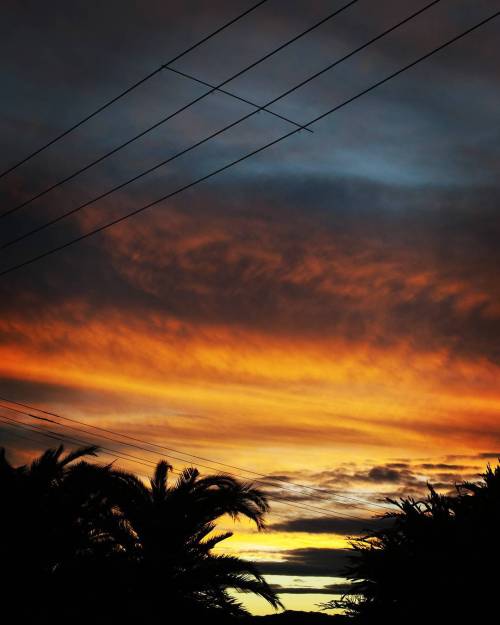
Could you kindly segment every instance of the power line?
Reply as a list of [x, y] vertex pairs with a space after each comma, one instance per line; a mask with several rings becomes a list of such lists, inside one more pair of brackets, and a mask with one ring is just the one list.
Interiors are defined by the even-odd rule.
[[[67, 248], [126, 220], [211, 178], [264, 151], [299, 132], [299, 129], [295, 129], [266, 144], [201, 177], [153, 201], [105, 224], [76, 237], [68, 241], [0, 272], [1, 277]], [[309, 121], [306, 126], [316, 123], [384, 84], [464, 37], [498, 16], [500, 11], [498, 11], [466, 30], [400, 69], [392, 73], [383, 79], [378, 81], [355, 95]]]
[[[125, 460], [132, 460], [142, 465], [154, 468], [156, 465], [152, 462], [140, 457], [129, 454], [122, 451], [120, 457]], [[58, 433], [50, 429], [32, 425], [32, 426], [21, 424], [27, 428], [33, 430], [44, 432], [51, 435], [52, 438], [60, 436]], [[85, 440], [67, 436], [65, 435], [60, 435], [63, 437], [75, 444], [87, 446], [95, 445], [96, 444]], [[5, 419], [16, 424], [20, 427], [22, 426], [15, 419], [1, 414], [0, 418]], [[105, 446], [99, 445], [101, 449], [107, 452], [116, 453], [116, 451]]]
[[[266, 475], [235, 466], [222, 463], [209, 459], [179, 451], [171, 448], [144, 441], [116, 432], [95, 426], [76, 420], [49, 413], [60, 418], [75, 422], [86, 426], [85, 427], [103, 431], [134, 440], [139, 441], [152, 446], [155, 446], [168, 451], [171, 458], [184, 462], [192, 462], [191, 459], [180, 458], [172, 453], [171, 452], [187, 456], [190, 458], [201, 459], [214, 464], [218, 464], [224, 467], [227, 467], [255, 475], [262, 478], [266, 478], [266, 482], [252, 478], [254, 482], [261, 484], [267, 487], [277, 487], [290, 492], [295, 495], [300, 494], [295, 490], [290, 488], [291, 485], [302, 489], [321, 490], [310, 487], [304, 485], [300, 485], [292, 482], [284, 482], [279, 480], [271, 481]], [[124, 444], [146, 452], [159, 455], [159, 453], [133, 443], [127, 443], [105, 435], [99, 434], [98, 436], [102, 439], [109, 440], [120, 445]], [[0, 407], [35, 419], [40, 419], [35, 415], [0, 403]], [[78, 431], [83, 431], [87, 434], [97, 437], [97, 435], [81, 429], [66, 425], [50, 419], [42, 419], [59, 426]], [[330, 498], [328, 499], [322, 497], [321, 499], [325, 501], [329, 501], [333, 503], [344, 503], [341, 501], [336, 501], [332, 498], [335, 496], [340, 498], [339, 495], [328, 493]], [[219, 470], [215, 467], [202, 464], [197, 461], [196, 464], [206, 469], [212, 470]], [[251, 479], [247, 476], [244, 476], [226, 471], [229, 474], [242, 479]], [[362, 503], [366, 506], [372, 504], [353, 498], [348, 498]], [[359, 505], [352, 505], [365, 511], [371, 511], [366, 508]], [[387, 506], [379, 506], [379, 504], [373, 504], [373, 505], [386, 508], [387, 510]], [[351, 517], [352, 515], [345, 513], [347, 517]], [[284, 497], [280, 496], [279, 501]], [[107, 449], [105, 446], [103, 449]], [[332, 510], [331, 512], [337, 512]]]
[[[34, 441], [39, 442], [39, 439], [34, 436], [30, 436], [26, 434], [21, 434], [15, 431], [9, 431], [9, 436], [16, 436], [17, 438], [21, 438], [28, 441]], [[49, 434], [45, 434], [42, 432], [36, 432], [33, 430], [36, 436], [43, 437], [51, 438], [59, 441], [59, 442], [63, 439]], [[0, 422], [12, 427], [15, 425], [7, 421], [0, 415]], [[112, 458], [117, 459], [117, 456], [111, 456]], [[72, 442], [68, 440], [70, 439], [65, 439], [65, 441]], [[103, 454], [106, 456], [109, 454], [105, 453]]]
[[[35, 436], [30, 436], [26, 434], [21, 434], [16, 431], [9, 431], [9, 435], [25, 440], [38, 442], [42, 438], [50, 438], [58, 441], [59, 442], [68, 442], [73, 445], [77, 445], [68, 438], [62, 435], [56, 436], [52, 436], [42, 432], [34, 431]], [[269, 513], [270, 516], [277, 516], [285, 519], [289, 519], [289, 516], [272, 509]], [[152, 478], [151, 477], [134, 470], [134, 474], [148, 481]], [[103, 451], [102, 454], [110, 457], [114, 460], [120, 459], [120, 456]], [[14, 428], [14, 424], [9, 423], [8, 421], [2, 420], [2, 416], [0, 414], [0, 421], [9, 426]], [[176, 470], [175, 468], [171, 468], [169, 471], [177, 475], [181, 475], [181, 471]], [[369, 519], [360, 519], [358, 520], [369, 521]], [[204, 475], [201, 472], [200, 475]]]
[[[49, 434], [48, 432], [44, 432], [41, 428], [35, 430], [33, 427], [26, 424], [16, 423], [11, 422], [5, 415], [0, 415], [0, 421], [9, 426], [33, 432], [36, 436], [53, 439], [59, 442], [66, 442], [75, 446], [90, 445], [90, 443], [77, 440], [59, 433], [55, 434]], [[111, 457], [114, 461], [120, 459], [129, 462], [138, 462], [124, 457], [114, 451], [105, 451], [100, 445], [98, 451], [103, 454], [102, 455]], [[9, 431], [9, 434], [21, 438], [28, 440], [39, 440], [31, 436], [23, 435], [16, 431]], [[135, 474], [147, 480], [151, 480], [151, 476], [135, 471], [134, 471]], [[181, 471], [171, 468], [170, 471], [176, 475], [180, 475]], [[155, 467], [156, 465], [152, 463], [144, 466], [148, 466]]]
[[[278, 479], [274, 479], [270, 476], [238, 466], [220, 462], [206, 457], [192, 454], [125, 434], [109, 429], [96, 426], [80, 420], [64, 416], [32, 406], [1, 397], [0, 400], [32, 410], [92, 429], [124, 438], [134, 442], [156, 447], [168, 452], [182, 455], [191, 459], [200, 460], [238, 471], [242, 471], [261, 478], [265, 478], [267, 482], [259, 482], [269, 486], [277, 486], [281, 488], [292, 486], [303, 490], [305, 489], [326, 495], [336, 503], [343, 503], [344, 499], [355, 503], [388, 509], [387, 506], [373, 502], [366, 501], [359, 498], [346, 496], [330, 490]], [[6, 405], [0, 404], [0, 407], [37, 419], [41, 419], [58, 425], [62, 427], [70, 427], [53, 420], [40, 417], [29, 412], [21, 411]], [[150, 453], [157, 453], [152, 450], [130, 443], [125, 443], [115, 438], [110, 438], [101, 434], [100, 436], [118, 443], [128, 445]], [[203, 467], [214, 471], [214, 467], [209, 467], [199, 464]], [[187, 461], [182, 458], [176, 458], [182, 461]]]
[[[167, 115], [151, 126], [88, 164], [29, 199], [0, 214], [1, 219], [21, 209], [36, 199], [41, 197], [50, 191], [60, 186], [101, 162], [157, 128], [215, 92], [225, 85], [271, 57], [298, 40], [332, 19], [359, 0], [351, 0], [347, 4], [343, 6], [292, 38], [230, 77], [208, 91], [192, 100], [175, 111]], [[259, 107], [259, 110], [264, 110], [265, 107]], [[299, 125], [298, 131], [304, 127]]]
[[[39, 442], [40, 438], [45, 438], [47, 437], [58, 441], [59, 442], [69, 442], [70, 444], [74, 444], [70, 440], [63, 436], [50, 436], [41, 432], [33, 432], [36, 436], [31, 436], [14, 431], [9, 431], [9, 435], [25, 440]], [[270, 510], [269, 515], [274, 517], [275, 516], [286, 519], [290, 518], [287, 514], [280, 513], [275, 510]], [[152, 478], [149, 476], [141, 473], [135, 470], [134, 474], [148, 481]], [[110, 456], [113, 460], [120, 459], [120, 457], [107, 452], [102, 452], [104, 456]], [[181, 471], [176, 470], [175, 468], [171, 468], [169, 471], [177, 475], [181, 475]], [[4, 420], [3, 424], [10, 426], [14, 425]], [[362, 519], [358, 519], [369, 522], [371, 519]], [[2, 421], [2, 417], [0, 415], [0, 421]], [[200, 475], [204, 475], [201, 472]]]
[[[62, 435], [54, 436], [40, 431], [30, 430], [29, 426], [25, 426], [18, 424], [16, 425], [5, 420], [1, 414], [0, 417], [0, 422], [3, 422], [6, 426], [23, 428], [29, 431], [33, 431], [36, 436], [48, 438], [61, 442], [67, 442], [73, 445], [78, 445], [78, 443], [67, 437]], [[9, 434], [22, 439], [33, 441], [39, 441], [35, 437], [20, 433], [16, 431], [10, 431]], [[123, 459], [121, 456], [111, 453], [103, 451], [103, 455], [108, 456], [114, 459]], [[282, 503], [291, 507], [300, 509], [303, 507], [301, 506], [277, 500], [276, 503]], [[275, 511], [271, 510], [269, 515], [276, 515], [288, 519], [288, 515], [281, 514]], [[139, 476], [147, 480], [151, 480], [150, 476], [134, 471], [134, 474]], [[173, 468], [169, 471], [177, 475], [181, 475], [181, 472]], [[361, 518], [356, 520], [370, 521], [368, 519], [363, 519]]]
[[[0, 245], [0, 250], [5, 249], [30, 237], [65, 219], [104, 198], [160, 168], [229, 130], [292, 93], [345, 61], [402, 26], [433, 6], [442, 0], [434, 0], [423, 7], [389, 28], [323, 68], [271, 100], [257, 109], [243, 116], [195, 143], [125, 181], [113, 187], [93, 198], [14, 238]], [[304, 125], [299, 129], [306, 129]]]
[[[31, 436], [14, 431], [9, 431], [9, 435], [25, 440], [39, 442], [40, 438], [44, 438], [49, 436], [41, 432], [34, 432], [35, 436]], [[275, 511], [276, 510], [272, 510], [268, 513], [272, 516], [277, 516], [282, 518], [289, 519], [289, 516]], [[150, 480], [151, 477], [134, 470], [134, 474], [146, 480]], [[69, 442], [72, 444], [69, 440], [62, 436], [56, 437], [51, 436], [50, 437], [60, 442]], [[119, 457], [103, 451], [103, 456], [109, 456], [114, 460], [119, 459]], [[181, 472], [173, 468], [169, 471], [177, 475], [181, 475]], [[4, 420], [5, 425], [11, 426], [11, 424]], [[0, 415], [0, 422], [2, 419]]]
[[170, 65], [226, 29], [264, 4], [268, 0], [261, 0], [245, 11], [227, 22], [186, 49], [129, 87], [116, 96], [106, 102], [95, 110], [51, 140], [12, 166], [0, 173], [0, 178], [5, 176], [43, 151], [85, 123], [116, 102], [140, 86], [165, 69]]
[[[71, 438], [60, 434], [51, 430], [44, 432], [44, 428], [22, 424], [11, 418], [4, 415], [0, 415], [0, 422], [4, 422], [7, 425], [21, 429], [37, 432], [50, 438], [58, 440], [68, 441], [72, 444], [90, 446], [94, 443], [80, 439]], [[274, 495], [267, 493], [268, 498], [273, 500], [278, 503], [299, 509], [304, 509], [324, 515], [330, 518], [334, 515], [337, 517], [353, 519], [359, 521], [365, 521], [369, 522], [369, 519], [335, 511], [330, 509], [310, 505], [304, 506], [291, 501], [285, 497], [278, 498]], [[156, 465], [142, 458], [133, 456], [124, 452], [120, 455], [113, 449], [99, 445], [99, 449], [109, 452], [109, 454], [128, 461], [132, 457], [132, 461], [145, 466], [155, 467]], [[242, 477], [229, 473], [227, 474], [236, 477]], [[214, 469], [209, 467], [212, 471]]]
[[181, 76], [194, 82], [198, 83], [222, 93], [242, 102], [250, 105], [255, 108], [257, 108], [259, 112], [263, 111], [273, 116], [296, 126], [302, 130], [312, 133], [314, 132], [300, 123], [292, 120], [289, 118], [267, 108], [270, 104], [260, 105], [223, 88], [218, 88], [217, 86], [199, 78], [193, 76], [183, 71], [168, 67], [165, 69], [179, 76]]

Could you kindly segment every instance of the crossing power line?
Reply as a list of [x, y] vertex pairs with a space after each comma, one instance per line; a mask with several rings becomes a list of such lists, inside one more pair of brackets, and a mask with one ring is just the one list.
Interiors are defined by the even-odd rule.
[[[246, 73], [255, 67], [329, 21], [360, 0], [351, 0], [349, 2], [271, 51], [258, 59], [212, 88], [208, 91], [195, 98], [173, 112], [168, 114], [157, 122], [76, 171], [62, 179], [30, 198], [0, 214], [0, 218], [6, 217], [20, 210], [35, 200], [40, 198], [49, 192], [71, 180], [138, 140], [190, 108], [197, 103], [219, 90], [225, 85]], [[303, 126], [288, 119], [293, 125], [298, 126], [297, 130], [302, 130]], [[258, 108], [258, 110], [264, 110], [266, 106]]]
[[219, 87], [199, 78], [193, 76], [183, 71], [169, 67], [165, 68], [165, 69], [176, 75], [180, 76], [219, 92], [230, 97], [259, 109], [259, 112], [263, 111], [281, 120], [289, 123], [298, 127], [303, 130], [313, 134], [312, 130], [304, 126], [299, 122], [294, 121], [289, 118], [267, 108], [270, 105], [260, 105], [231, 91]]
[[[86, 232], [46, 251], [12, 266], [0, 272], [0, 277], [4, 276], [58, 252], [63, 250], [118, 224], [198, 185], [204, 181], [208, 180], [250, 158], [280, 143], [301, 130], [297, 128], [232, 161], [184, 185], [165, 195], [122, 216]], [[382, 79], [378, 81], [323, 113], [313, 118], [304, 125], [309, 126], [318, 122], [386, 83], [463, 38], [500, 15], [500, 11], [498, 11], [423, 55]]]
[[161, 72], [172, 64], [200, 46], [252, 12], [269, 0], [261, 0], [246, 10], [222, 25], [169, 60], [111, 99], [107, 101], [95, 110], [37, 149], [16, 163], [0, 173], [0, 178], [4, 177], [54, 144], [118, 101]]
[[[0, 250], [5, 249], [30, 237], [73, 215], [98, 201], [107, 197], [179, 158], [249, 119], [261, 111], [281, 100], [334, 68], [412, 20], [442, 0], [433, 0], [421, 8], [382, 32], [326, 66], [272, 99], [265, 104], [235, 120], [184, 149], [146, 169], [125, 181], [90, 199], [79, 205], [0, 245]], [[299, 129], [308, 129], [307, 126], [299, 126]]]

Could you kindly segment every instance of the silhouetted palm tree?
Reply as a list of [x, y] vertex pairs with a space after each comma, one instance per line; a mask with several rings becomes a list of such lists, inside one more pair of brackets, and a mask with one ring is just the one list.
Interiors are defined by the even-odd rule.
[[128, 524], [134, 540], [133, 563], [134, 591], [147, 593], [149, 602], [158, 597], [162, 602], [166, 593], [169, 597], [171, 608], [176, 604], [178, 610], [208, 608], [233, 614], [243, 613], [240, 605], [228, 591], [250, 592], [260, 595], [275, 607], [280, 605], [276, 595], [251, 563], [226, 555], [215, 555], [212, 551], [220, 542], [231, 536], [232, 532], [214, 533], [217, 520], [226, 515], [236, 519], [241, 515], [253, 520], [259, 529], [264, 528], [264, 516], [268, 509], [266, 499], [260, 491], [227, 475], [213, 475], [202, 478], [196, 468], [185, 469], [171, 486], [168, 481], [170, 465], [164, 461], [158, 463], [149, 487], [131, 473], [114, 472], [116, 502]]
[[159, 463], [148, 486], [132, 474], [86, 462], [83, 458], [96, 455], [97, 448], [89, 447], [65, 454], [62, 446], [55, 450], [48, 450], [27, 466], [13, 467], [0, 449], [0, 560], [5, 580], [0, 591], [3, 610], [14, 609], [19, 622], [52, 623], [55, 610], [71, 612], [73, 623], [129, 623], [153, 619], [164, 621], [180, 615], [206, 620], [208, 613], [222, 623], [226, 617], [245, 614], [233, 591], [257, 593], [276, 607], [280, 605], [276, 595], [252, 564], [232, 556], [213, 553], [213, 549], [232, 532], [215, 533], [216, 523], [223, 516], [250, 518], [262, 530], [268, 506], [264, 495], [252, 486], [225, 475], [201, 476], [195, 468], [186, 469], [172, 485], [168, 479], [171, 468], [165, 461]]
[[0, 517], [0, 558], [4, 572], [2, 605], [14, 604], [20, 620], [50, 613], [54, 603], [54, 588], [58, 589], [61, 606], [71, 593], [78, 594], [78, 586], [83, 583], [87, 572], [96, 561], [118, 553], [117, 539], [126, 535], [121, 529], [121, 520], [116, 515], [102, 485], [109, 480], [110, 468], [88, 463], [83, 458], [96, 455], [97, 447], [88, 447], [64, 454], [64, 447], [48, 450], [29, 465], [14, 468], [7, 460], [3, 449], [0, 453], [0, 497], [2, 501], [2, 513]]
[[465, 482], [456, 486], [456, 494], [440, 495], [430, 486], [428, 496], [423, 500], [405, 498], [398, 502], [392, 501], [400, 510], [385, 516], [393, 521], [388, 527], [373, 532], [361, 539], [353, 542], [353, 558], [346, 575], [354, 582], [353, 593], [339, 602], [332, 602], [329, 607], [343, 607], [358, 623], [411, 623], [423, 621], [427, 623], [483, 623], [497, 621], [497, 605], [498, 568], [500, 560], [500, 543], [498, 539], [500, 524], [500, 465], [493, 470], [489, 466], [480, 483]]

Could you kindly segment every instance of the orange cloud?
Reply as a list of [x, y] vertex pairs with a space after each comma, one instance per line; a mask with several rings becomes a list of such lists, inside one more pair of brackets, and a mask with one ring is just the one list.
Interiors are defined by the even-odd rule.
[[[6, 380], [51, 388], [57, 397], [55, 409], [154, 441], [264, 472], [300, 470], [312, 464], [319, 470], [355, 458], [381, 463], [395, 456], [442, 456], [444, 452], [467, 453], [495, 449], [500, 441], [498, 418], [500, 406], [498, 355], [490, 334], [498, 325], [498, 285], [492, 268], [479, 257], [471, 264], [462, 256], [436, 257], [436, 249], [416, 234], [410, 246], [406, 230], [384, 237], [367, 229], [353, 233], [293, 214], [288, 221], [274, 218], [261, 206], [251, 214], [236, 207], [233, 214], [211, 207], [204, 212], [168, 206], [157, 215], [110, 230], [95, 248], [106, 288], [91, 281], [57, 292], [58, 279], [67, 287], [67, 278], [52, 272], [46, 282], [55, 296], [50, 298], [33, 284], [10, 303], [0, 321], [0, 374]], [[100, 217], [97, 209], [84, 216], [89, 222]]]
[[[128, 427], [154, 435], [157, 440], [171, 440], [192, 446], [222, 448], [225, 456], [261, 454], [262, 459], [276, 447], [293, 449], [297, 465], [314, 450], [316, 462], [328, 463], [333, 454], [346, 458], [361, 446], [375, 446], [382, 455], [395, 446], [406, 451], [432, 447], [438, 452], [453, 430], [460, 432], [459, 449], [470, 449], [496, 440], [500, 395], [495, 385], [500, 369], [485, 359], [452, 359], [445, 350], [430, 353], [414, 352], [410, 343], [401, 342], [388, 348], [327, 337], [323, 340], [269, 335], [260, 332], [221, 326], [195, 326], [159, 315], [139, 319], [110, 312], [80, 324], [64, 322], [65, 316], [84, 317], [85, 306], [75, 303], [39, 318], [37, 325], [14, 319], [0, 321], [0, 332], [15, 338], [0, 347], [0, 375], [9, 378], [143, 398], [145, 407], [151, 404], [151, 414], [128, 415]], [[111, 423], [118, 416], [106, 406], [100, 422]], [[182, 418], [183, 414], [201, 416], [194, 419]]]

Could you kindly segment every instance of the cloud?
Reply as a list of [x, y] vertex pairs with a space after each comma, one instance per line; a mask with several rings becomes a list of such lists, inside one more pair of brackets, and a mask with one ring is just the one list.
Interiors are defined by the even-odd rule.
[[[377, 528], [384, 525], [384, 520], [379, 518], [382, 504], [389, 512], [392, 508], [387, 499], [397, 499], [407, 496], [424, 496], [428, 491], [428, 483], [439, 490], [452, 491], [455, 485], [463, 481], [477, 481], [484, 462], [479, 459], [480, 454], [456, 457], [444, 456], [436, 456], [434, 460], [424, 459], [401, 458], [372, 466], [366, 461], [353, 461], [341, 463], [337, 466], [317, 471], [312, 470], [281, 475], [291, 484], [299, 482], [306, 487], [296, 492], [306, 500], [314, 501], [320, 495], [324, 501], [334, 505], [341, 511], [345, 510], [350, 514], [352, 509], [363, 515], [368, 510], [372, 510], [372, 518], [354, 520], [332, 516], [331, 518], [298, 518], [276, 524], [274, 528], [278, 528], [315, 533], [337, 533], [347, 535], [356, 533], [368, 527]], [[450, 463], [455, 459], [462, 459], [462, 464]], [[272, 483], [272, 474], [268, 479]]]
[[[273, 182], [247, 205], [233, 209], [233, 202], [240, 206], [245, 193], [251, 197], [257, 193], [252, 182], [232, 183], [236, 196], [232, 202], [210, 188], [205, 197], [194, 197], [186, 211], [186, 202], [178, 200], [166, 209], [106, 234], [76, 255], [68, 254], [67, 263], [50, 267], [47, 277], [43, 265], [36, 281], [20, 274], [20, 289], [5, 299], [5, 312], [32, 320], [48, 309], [46, 295], [63, 306], [68, 323], [80, 323], [104, 314], [126, 313], [131, 318], [174, 318], [189, 326], [218, 324], [240, 330], [318, 341], [324, 336], [345, 341], [349, 345], [389, 350], [406, 343], [417, 353], [440, 353], [449, 364], [440, 374], [452, 384], [459, 370], [455, 363], [484, 361], [498, 362], [499, 353], [488, 338], [498, 331], [500, 294], [493, 269], [498, 258], [494, 243], [498, 228], [493, 220], [494, 208], [485, 191], [480, 214], [464, 207], [463, 196], [442, 191], [444, 207], [435, 215], [426, 206], [436, 200], [419, 193], [420, 199], [390, 187], [359, 182], [355, 191], [343, 181], [333, 182], [317, 176], [314, 182], [314, 220], [297, 206], [306, 194], [301, 182], [291, 182], [296, 198], [280, 197], [280, 190], [287, 180]], [[394, 205], [405, 201], [408, 210], [397, 214]], [[460, 254], [465, 245], [470, 251], [467, 260]], [[76, 272], [80, 277], [78, 283], [70, 279]], [[444, 234], [442, 222], [446, 222], [449, 231]], [[93, 279], [99, 266], [99, 282]], [[435, 250], [438, 240], [443, 252]]]
[[422, 469], [436, 471], [446, 470], [461, 471], [465, 470], [469, 468], [467, 465], [463, 465], [444, 463], [423, 463], [417, 466]]
[[332, 516], [334, 517], [303, 517], [295, 518], [282, 522], [273, 524], [269, 530], [288, 532], [304, 532], [314, 534], [339, 534], [347, 536], [361, 535], [373, 530], [382, 528], [387, 525], [387, 521], [380, 518], [352, 519]]
[[[336, 488], [340, 486], [349, 487], [363, 485], [382, 485], [386, 484], [391, 485], [418, 486], [425, 486], [425, 480], [422, 476], [422, 472], [418, 473], [418, 466], [412, 466], [411, 462], [405, 463], [389, 463], [382, 465], [378, 465], [370, 467], [360, 467], [355, 465], [350, 467], [343, 466], [328, 470], [318, 473], [316, 477], [324, 486]], [[340, 489], [339, 494], [343, 493]]]
[[[229, 181], [227, 197], [221, 198], [219, 189], [208, 188], [205, 194], [170, 204], [164, 211], [106, 235], [61, 263], [40, 266], [36, 273], [21, 273], [14, 292], [6, 281], [0, 283], [3, 313], [0, 325], [0, 351], [11, 377], [71, 387], [79, 384], [135, 388], [138, 381], [147, 389], [174, 378], [187, 385], [235, 384], [246, 387], [292, 391], [315, 403], [322, 396], [324, 404], [311, 412], [340, 440], [379, 444], [430, 439], [447, 440], [449, 436], [494, 446], [498, 433], [495, 425], [499, 399], [493, 390], [499, 373], [496, 346], [489, 338], [497, 333], [496, 301], [500, 301], [494, 269], [498, 259], [493, 203], [487, 190], [474, 193], [481, 207], [481, 216], [466, 203], [463, 193], [440, 189], [442, 204], [438, 212], [432, 210], [432, 193], [361, 182], [357, 185], [316, 175], [306, 183], [279, 178], [260, 189], [250, 180]], [[303, 210], [309, 192], [313, 206], [306, 216]], [[290, 425], [295, 435], [314, 428]], [[187, 408], [203, 414], [203, 405]], [[116, 357], [124, 364], [117, 373]], [[404, 201], [405, 210], [396, 209]]]
[[326, 585], [323, 587], [306, 587], [308, 586], [300, 587], [294, 586], [288, 587], [276, 584], [272, 586], [278, 594], [315, 594], [340, 595], [349, 594], [352, 588], [349, 583], [334, 583]]
[[348, 550], [344, 549], [303, 548], [280, 552], [280, 555], [285, 559], [282, 561], [259, 561], [257, 565], [261, 573], [268, 575], [287, 575], [307, 577], [314, 576], [337, 576], [341, 575], [348, 560]]
[[[366, 477], [368, 481], [372, 481], [377, 483], [382, 482], [401, 482], [402, 472], [392, 468], [384, 467], [374, 467], [370, 469]], [[407, 475], [406, 471], [403, 475]]]

